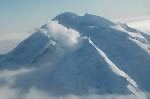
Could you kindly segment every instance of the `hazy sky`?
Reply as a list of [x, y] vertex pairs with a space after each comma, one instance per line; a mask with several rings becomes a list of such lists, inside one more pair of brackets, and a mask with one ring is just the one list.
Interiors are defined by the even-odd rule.
[[51, 19], [58, 14], [64, 12], [69, 11], [74, 12], [78, 14], [83, 15], [84, 13], [88, 13], [95, 14], [111, 19], [131, 17], [141, 16], [145, 16], [150, 14], [150, 0], [0, 0], [0, 33], [5, 33], [24, 32], [29, 31], [43, 24], [48, 20]]

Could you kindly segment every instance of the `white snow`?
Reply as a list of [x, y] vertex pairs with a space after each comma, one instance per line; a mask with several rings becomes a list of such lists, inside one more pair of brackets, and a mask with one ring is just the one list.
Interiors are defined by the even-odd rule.
[[120, 25], [117, 24], [117, 25], [112, 26], [112, 28], [126, 33], [130, 36], [134, 38], [146, 39], [139, 33], [131, 32], [128, 31]]
[[143, 43], [135, 39], [131, 38], [129, 38], [130, 40], [134, 42], [140, 47], [144, 49], [144, 50], [150, 54], [150, 43], [148, 44]]

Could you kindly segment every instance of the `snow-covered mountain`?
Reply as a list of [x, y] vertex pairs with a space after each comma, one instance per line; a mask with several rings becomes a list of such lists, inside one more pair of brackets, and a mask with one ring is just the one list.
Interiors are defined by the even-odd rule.
[[98, 94], [129, 94], [140, 95], [143, 99], [147, 97], [141, 92], [150, 92], [150, 79], [148, 76], [150, 72], [150, 36], [144, 33], [132, 28], [125, 24], [118, 23], [114, 23], [102, 17], [94, 15], [88, 14], [83, 15], [85, 16], [80, 16], [70, 12], [66, 12], [57, 16], [46, 24], [42, 26], [37, 30], [28, 38], [20, 43], [16, 48], [4, 56], [0, 57], [0, 68], [3, 69], [15, 70], [21, 68], [29, 68], [33, 67], [37, 69], [36, 70], [26, 75], [19, 76], [16, 80], [16, 83], [12, 86], [27, 89], [34, 86], [40, 89], [45, 90], [54, 95], [61, 95], [70, 94], [81, 95], [93, 93]]

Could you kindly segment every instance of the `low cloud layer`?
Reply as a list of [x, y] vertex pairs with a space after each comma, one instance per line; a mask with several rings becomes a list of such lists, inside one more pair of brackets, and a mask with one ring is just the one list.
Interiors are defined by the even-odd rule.
[[29, 92], [28, 93], [24, 93], [20, 94], [19, 90], [15, 89], [12, 89], [6, 86], [4, 87], [0, 87], [0, 97], [3, 99], [141, 99], [137, 97], [136, 97], [133, 95], [96, 95], [92, 94], [94, 95], [79, 96], [72, 95], [62, 96], [57, 96], [59, 97], [54, 96], [50, 96], [46, 93], [35, 88], [31, 88]]
[[27, 38], [30, 34], [31, 33], [9, 33], [3, 34], [5, 33], [0, 33], [0, 56], [2, 54], [6, 54], [7, 53], [13, 49], [23, 40]]
[[18, 88], [12, 88], [12, 86], [10, 82], [11, 81], [15, 81], [16, 77], [20, 75], [24, 75], [28, 74], [28, 73], [33, 71], [35, 69], [22, 69], [18, 70], [12, 71], [7, 70], [3, 71], [0, 72], [1, 77], [0, 78], [0, 82], [3, 79], [11, 79], [9, 80], [7, 80], [6, 84], [1, 85], [0, 83], [0, 98], [3, 99], [140, 99], [140, 98], [133, 95], [114, 95], [116, 94], [112, 95], [99, 95], [93, 94], [78, 96], [70, 94], [71, 95], [59, 96], [52, 96], [46, 92], [39, 89], [38, 89], [34, 86], [31, 87], [28, 92], [23, 92]]

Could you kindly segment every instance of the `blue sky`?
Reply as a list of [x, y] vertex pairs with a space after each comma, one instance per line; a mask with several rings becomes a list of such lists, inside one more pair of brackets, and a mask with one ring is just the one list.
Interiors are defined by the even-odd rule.
[[98, 15], [103, 16], [110, 19], [125, 18], [130, 17], [145, 16], [150, 14], [150, 8], [149, 3], [150, 5], [150, 0], [0, 0], [0, 33], [7, 33], [20, 32], [24, 32], [29, 31], [43, 24], [48, 20], [51, 19], [58, 14], [63, 12], [70, 11], [82, 15], [85, 13], [89, 13]]

